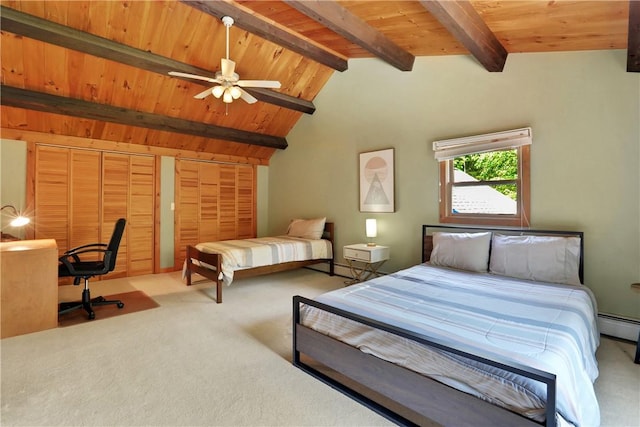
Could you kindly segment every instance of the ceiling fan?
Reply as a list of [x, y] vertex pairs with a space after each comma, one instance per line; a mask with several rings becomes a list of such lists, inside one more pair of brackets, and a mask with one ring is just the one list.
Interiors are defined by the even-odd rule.
[[267, 80], [240, 80], [238, 75], [235, 71], [235, 62], [229, 59], [229, 29], [234, 23], [234, 19], [228, 16], [223, 16], [222, 21], [226, 28], [226, 58], [221, 58], [221, 70], [216, 72], [214, 78], [191, 74], [173, 71], [169, 72], [170, 76], [182, 77], [206, 81], [216, 85], [193, 96], [197, 99], [203, 99], [211, 94], [217, 98], [222, 98], [224, 103], [229, 104], [234, 100], [240, 98], [250, 104], [257, 102], [257, 99], [244, 90], [243, 87], [269, 88], [278, 89], [282, 86], [279, 81]]

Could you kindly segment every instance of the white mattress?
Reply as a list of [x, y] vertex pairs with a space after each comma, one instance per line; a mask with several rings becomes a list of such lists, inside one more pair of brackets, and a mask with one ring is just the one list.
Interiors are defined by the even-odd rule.
[[[600, 422], [599, 408], [593, 387], [598, 371], [595, 355], [599, 340], [596, 322], [597, 311], [593, 294], [584, 286], [559, 285], [514, 279], [488, 274], [470, 273], [422, 264], [397, 273], [321, 295], [318, 301], [446, 342], [461, 343], [486, 358], [499, 357], [557, 375], [557, 419], [578, 426], [597, 426]], [[368, 353], [434, 378], [446, 384], [539, 421], [544, 421], [544, 402], [547, 394], [543, 384], [453, 355], [444, 353], [383, 331], [375, 331], [368, 327], [305, 305], [302, 312], [302, 324], [347, 343]]]

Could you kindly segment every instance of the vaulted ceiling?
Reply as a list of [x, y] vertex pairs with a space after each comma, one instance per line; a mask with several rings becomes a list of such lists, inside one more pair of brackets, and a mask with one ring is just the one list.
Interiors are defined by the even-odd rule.
[[[3, 135], [19, 136], [19, 132], [35, 132], [214, 154], [234, 161], [267, 164], [274, 151], [287, 148], [286, 136], [302, 115], [315, 112], [313, 101], [334, 72], [347, 73], [350, 58], [377, 57], [402, 73], [411, 71], [416, 56], [451, 55], [470, 55], [469, 67], [483, 67], [488, 72], [501, 72], [510, 53], [616, 49], [627, 49], [627, 72], [640, 72], [640, 1], [331, 1], [325, 0], [239, 1], [21, 1], [1, 0], [1, 119]], [[220, 68], [220, 59], [225, 57], [225, 27], [219, 19], [229, 15], [236, 21], [229, 30], [231, 58], [241, 79], [279, 80], [281, 89], [246, 89], [258, 102], [249, 105], [240, 98], [228, 104], [210, 95], [201, 101], [192, 97], [213, 85], [209, 82], [168, 76], [170, 70], [213, 77]]]

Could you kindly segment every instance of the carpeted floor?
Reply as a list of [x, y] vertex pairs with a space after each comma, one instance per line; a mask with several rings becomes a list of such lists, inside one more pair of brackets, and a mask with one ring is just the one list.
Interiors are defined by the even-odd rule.
[[[188, 288], [181, 283], [180, 272], [100, 282], [91, 287], [96, 296], [141, 290], [158, 302], [159, 308], [1, 340], [1, 402], [0, 425], [7, 426], [277, 426], [365, 426], [390, 425], [387, 421], [352, 400], [309, 376], [291, 365], [291, 297], [296, 294], [312, 297], [343, 285], [344, 279], [303, 269], [239, 281], [224, 289], [224, 304], [215, 304], [215, 289], [207, 282]], [[602, 426], [640, 426], [640, 366], [632, 364], [634, 345], [604, 338], [598, 353], [601, 373], [596, 386], [602, 414]]]

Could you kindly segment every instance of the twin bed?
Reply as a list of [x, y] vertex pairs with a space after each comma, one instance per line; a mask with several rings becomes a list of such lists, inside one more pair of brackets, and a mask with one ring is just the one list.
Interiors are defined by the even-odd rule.
[[326, 218], [296, 219], [292, 220], [285, 235], [250, 239], [207, 242], [187, 247], [183, 275], [188, 286], [192, 285], [192, 275], [196, 273], [214, 282], [216, 286], [216, 302], [222, 303], [222, 285], [230, 285], [235, 278], [243, 278], [299, 268], [320, 263], [329, 263], [329, 275], [334, 276], [334, 261], [333, 250], [335, 229], [333, 222], [326, 222]]
[[296, 366], [398, 423], [410, 425], [554, 425], [598, 426], [599, 410], [593, 387], [598, 371], [595, 355], [599, 342], [596, 320], [597, 310], [593, 294], [582, 285], [583, 257], [582, 232], [568, 232], [423, 226], [423, 263], [392, 274], [330, 292], [312, 300], [298, 296], [293, 300], [293, 362]]

